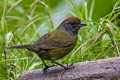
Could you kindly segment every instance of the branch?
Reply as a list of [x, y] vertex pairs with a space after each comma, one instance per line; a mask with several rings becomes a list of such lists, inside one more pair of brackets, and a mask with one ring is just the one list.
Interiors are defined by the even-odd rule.
[[50, 69], [46, 72], [42, 72], [44, 71], [41, 69], [34, 70], [23, 72], [23, 73], [19, 78], [18, 80], [120, 80], [120, 57], [114, 57], [116, 58], [101, 59], [102, 60], [93, 61], [89, 61], [77, 63], [74, 63], [74, 68], [69, 69], [66, 71], [65, 72], [63, 68], [59, 66], [60, 67], [54, 67], [48, 68]]

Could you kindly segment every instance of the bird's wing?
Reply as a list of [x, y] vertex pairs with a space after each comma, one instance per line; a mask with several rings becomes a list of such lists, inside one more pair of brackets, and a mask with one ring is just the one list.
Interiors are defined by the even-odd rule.
[[[48, 33], [42, 36], [39, 40], [34, 43], [34, 45], [37, 45], [39, 49], [40, 48], [45, 49], [49, 49], [60, 48], [69, 46], [73, 44], [73, 43], [70, 36], [67, 36], [69, 35], [65, 33], [59, 34], [59, 31], [57, 32]], [[57, 33], [58, 33], [58, 34], [57, 35]]]

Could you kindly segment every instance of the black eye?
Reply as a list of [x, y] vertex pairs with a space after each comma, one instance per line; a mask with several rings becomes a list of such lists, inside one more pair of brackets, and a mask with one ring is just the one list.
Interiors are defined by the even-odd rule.
[[76, 23], [75, 22], [71, 22], [71, 25], [75, 25]]

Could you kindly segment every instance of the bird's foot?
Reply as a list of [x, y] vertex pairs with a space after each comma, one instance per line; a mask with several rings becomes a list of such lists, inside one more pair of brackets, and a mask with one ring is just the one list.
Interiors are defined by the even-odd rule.
[[73, 63], [72, 62], [69, 66], [67, 63], [67, 66], [64, 66], [64, 70], [65, 71], [61, 72], [61, 76], [63, 76], [63, 75], [66, 71], [67, 70], [73, 68], [74, 68]]
[[42, 69], [44, 70], [42, 71], [46, 72], [47, 71], [49, 67], [48, 66]]
[[48, 68], [55, 66], [53, 65], [49, 66], [45, 66], [45, 68], [43, 68], [44, 73], [45, 72], [49, 69]]
[[61, 66], [62, 67], [66, 70], [67, 70], [73, 67], [73, 63], [69, 65], [67, 63], [67, 66], [65, 66], [52, 60], [52, 62], [56, 64]]
[[72, 62], [69, 66], [67, 63], [67, 67], [64, 67], [65, 71], [66, 70], [70, 69], [74, 67]]

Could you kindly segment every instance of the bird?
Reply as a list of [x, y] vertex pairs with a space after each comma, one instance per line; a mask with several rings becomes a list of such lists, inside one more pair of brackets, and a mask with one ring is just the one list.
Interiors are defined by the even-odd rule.
[[45, 62], [45, 60], [49, 60], [50, 61], [54, 64], [58, 65], [62, 67], [66, 70], [70, 68], [67, 66], [65, 66], [55, 61], [62, 58], [72, 51], [76, 44], [78, 37], [78, 32], [81, 27], [86, 26], [87, 26], [87, 24], [81, 21], [80, 18], [72, 16], [70, 17], [69, 17], [63, 20], [59, 26], [54, 30], [45, 34], [44, 35], [39, 38], [41, 39], [39, 39], [32, 44], [27, 44], [23, 45], [11, 46], [5, 48], [8, 49], [26, 49], [30, 51], [32, 51], [37, 54], [43, 63], [45, 67], [44, 66], [43, 70], [47, 70], [50, 66], [48, 66]]

